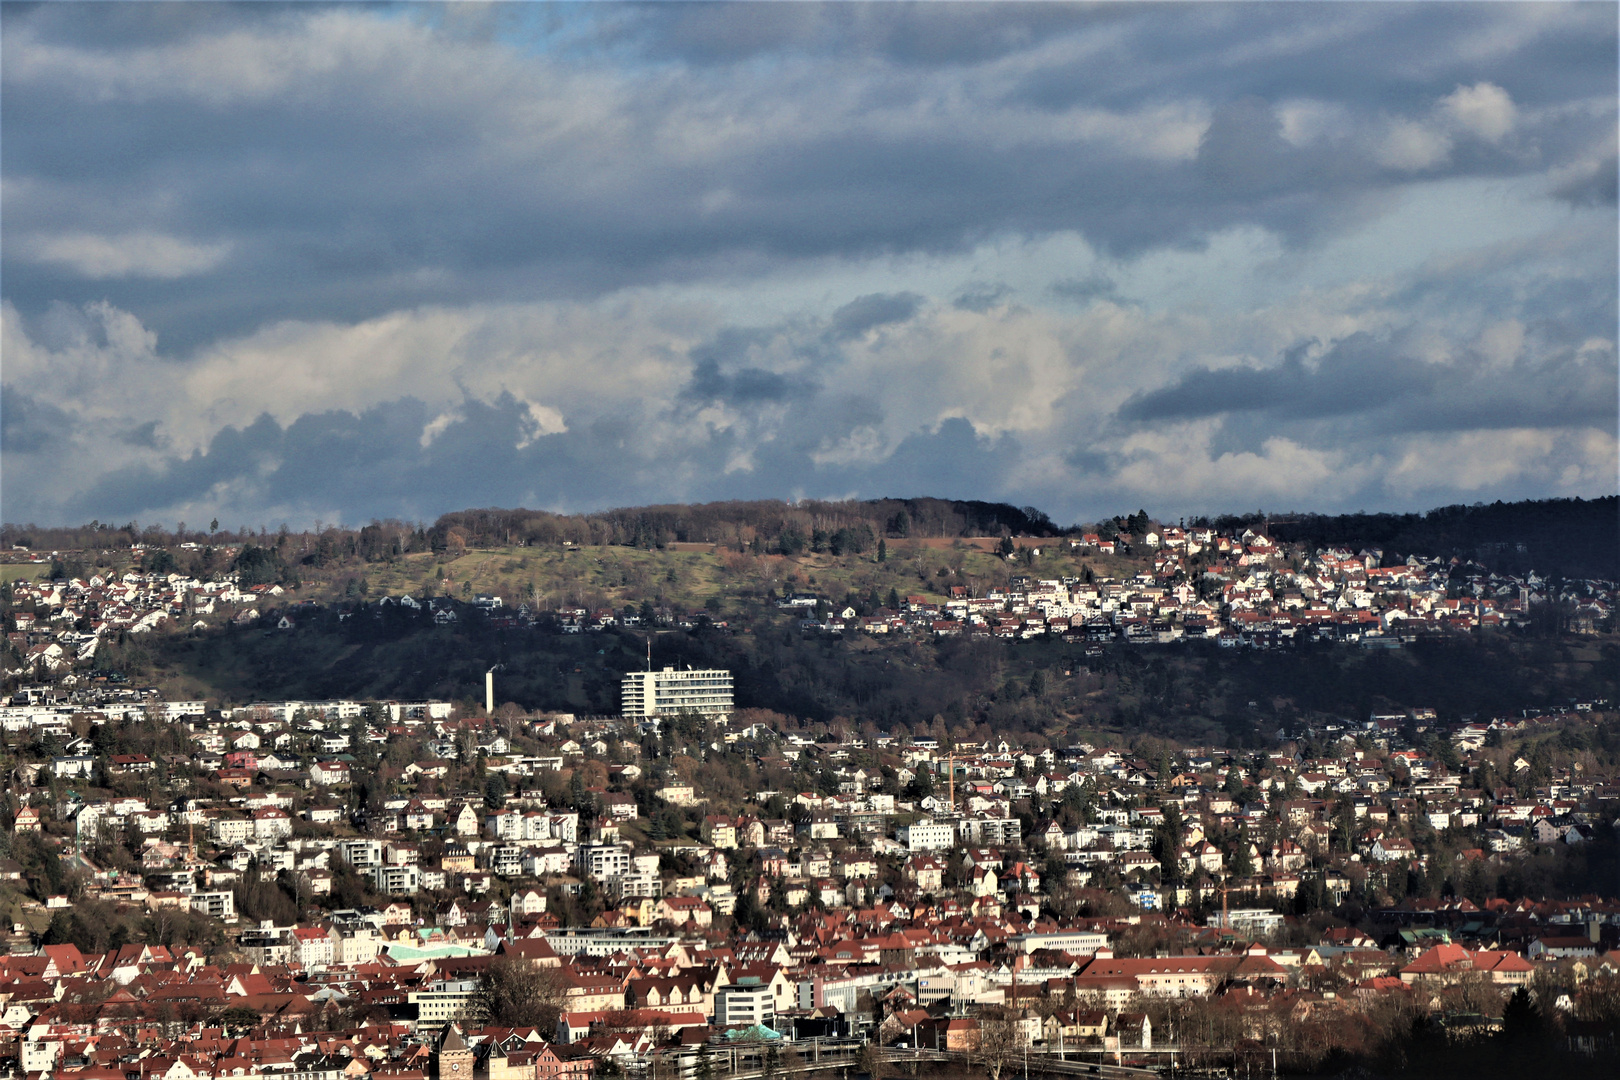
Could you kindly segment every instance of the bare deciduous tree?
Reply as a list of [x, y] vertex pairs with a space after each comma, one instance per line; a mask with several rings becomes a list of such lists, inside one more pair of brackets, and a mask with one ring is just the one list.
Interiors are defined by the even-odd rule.
[[497, 708], [495, 718], [499, 725], [499, 729], [510, 743], [524, 727], [529, 715], [519, 706], [511, 702], [506, 702]]
[[973, 1062], [984, 1067], [990, 1080], [1001, 1080], [1002, 1073], [1022, 1049], [1022, 1038], [1018, 1023], [1013, 1013], [1003, 1009], [987, 1010], [980, 1013], [978, 1018], [979, 1028], [978, 1044], [972, 1055]]
[[486, 970], [469, 1004], [473, 1019], [486, 1024], [516, 1027], [536, 1027], [545, 1032], [554, 1031], [565, 1002], [566, 984], [558, 969], [542, 967], [527, 960], [503, 955], [495, 958]]

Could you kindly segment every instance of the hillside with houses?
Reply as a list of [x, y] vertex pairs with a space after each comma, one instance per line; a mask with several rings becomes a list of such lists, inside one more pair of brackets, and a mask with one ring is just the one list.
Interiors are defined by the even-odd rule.
[[[1259, 704], [1284, 726], [1298, 713], [1434, 706], [1450, 720], [1493, 708], [1563, 708], [1615, 695], [1614, 580], [1504, 572], [1468, 558], [1282, 542], [1253, 525], [1159, 524], [1143, 513], [1049, 536], [932, 537], [900, 509], [878, 530], [833, 516], [783, 524], [767, 543], [752, 525], [725, 541], [666, 540], [644, 531], [592, 546], [547, 533], [516, 547], [468, 548], [479, 533], [459, 525], [392, 534], [384, 526], [206, 542], [133, 530], [70, 538], [138, 538], [124, 548], [4, 551], [5, 687], [106, 692], [134, 678], [174, 696], [229, 702], [268, 696], [473, 697], [484, 667], [502, 662], [508, 697], [529, 708], [611, 713], [618, 679], [650, 647], [666, 659], [738, 670], [743, 703], [818, 720], [872, 721], [886, 729], [934, 716], [1040, 730], [1052, 714], [1069, 726], [1139, 727], [1154, 714], [1172, 717], [1183, 735]], [[1415, 661], [1431, 685], [1404, 676]], [[827, 678], [832, 663], [860, 677]], [[908, 658], [897, 668], [886, 655], [899, 648]], [[1298, 707], [1265, 708], [1281, 696]]]
[[[827, 1068], [898, 1077], [919, 1066], [992, 1078], [1029, 1056], [1035, 1068], [1378, 1070], [1440, 1076], [1518, 1057], [1601, 1076], [1620, 1023], [1620, 736], [1611, 581], [1504, 572], [1468, 558], [1285, 542], [1250, 524], [1157, 523], [1143, 514], [1065, 533], [982, 537], [846, 536], [811, 525], [803, 543], [580, 544], [566, 535], [509, 548], [425, 551], [348, 563], [334, 534], [8, 553], [6, 701], [0, 708], [0, 910], [10, 917], [0, 990], [14, 1072], [91, 1080], [202, 1076], [518, 1080], [617, 1075], [750, 1078]], [[325, 567], [296, 555], [330, 546]]]

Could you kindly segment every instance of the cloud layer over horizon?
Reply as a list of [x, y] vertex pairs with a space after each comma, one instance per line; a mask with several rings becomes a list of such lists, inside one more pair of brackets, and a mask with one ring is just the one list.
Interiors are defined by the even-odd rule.
[[363, 522], [493, 504], [571, 510], [708, 499], [932, 495], [1034, 503], [1066, 523], [1144, 506], [1165, 516], [1239, 509], [1410, 509], [1481, 500], [1615, 493], [1617, 479], [1616, 22], [1603, 5], [561, 5], [354, 6], [157, 4], [4, 6], [1, 54], [0, 516], [9, 521]]

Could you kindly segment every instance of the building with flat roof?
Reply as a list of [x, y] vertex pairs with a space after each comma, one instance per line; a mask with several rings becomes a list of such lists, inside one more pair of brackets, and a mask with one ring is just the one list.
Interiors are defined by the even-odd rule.
[[642, 719], [691, 713], [712, 717], [727, 717], [733, 710], [732, 677], [730, 671], [710, 669], [698, 670], [666, 667], [659, 671], [632, 672], [625, 675], [621, 684], [623, 716], [630, 719]]
[[924, 818], [908, 826], [900, 826], [897, 830], [897, 840], [913, 852], [922, 851], [947, 850], [954, 846], [957, 834], [954, 826], [947, 823], [936, 824], [929, 819]]
[[1209, 914], [1206, 919], [1206, 926], [1233, 930], [1241, 934], [1264, 936], [1278, 930], [1284, 925], [1285, 919], [1281, 914], [1267, 909], [1251, 909], [1239, 908], [1226, 912]]
[[716, 990], [714, 996], [714, 1016], [717, 1026], [722, 1028], [751, 1026], [772, 1023], [775, 1018], [775, 996], [771, 987], [755, 980], [748, 983], [728, 984]]
[[545, 932], [545, 940], [557, 954], [565, 956], [580, 954], [593, 957], [609, 956], [631, 949], [661, 950], [681, 940], [679, 936], [655, 934], [647, 927], [603, 928], [565, 927]]
[[1009, 939], [1009, 944], [1019, 951], [1028, 954], [1040, 950], [1048, 950], [1079, 954], [1094, 954], [1109, 947], [1109, 939], [1106, 932], [1075, 929], [1044, 932], [1031, 932], [1015, 935]]

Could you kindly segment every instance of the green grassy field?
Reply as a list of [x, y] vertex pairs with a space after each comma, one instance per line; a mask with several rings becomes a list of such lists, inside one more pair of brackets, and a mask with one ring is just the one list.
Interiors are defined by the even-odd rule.
[[45, 577], [49, 572], [49, 564], [0, 564], [0, 582], [8, 583], [20, 580], [33, 580]]

